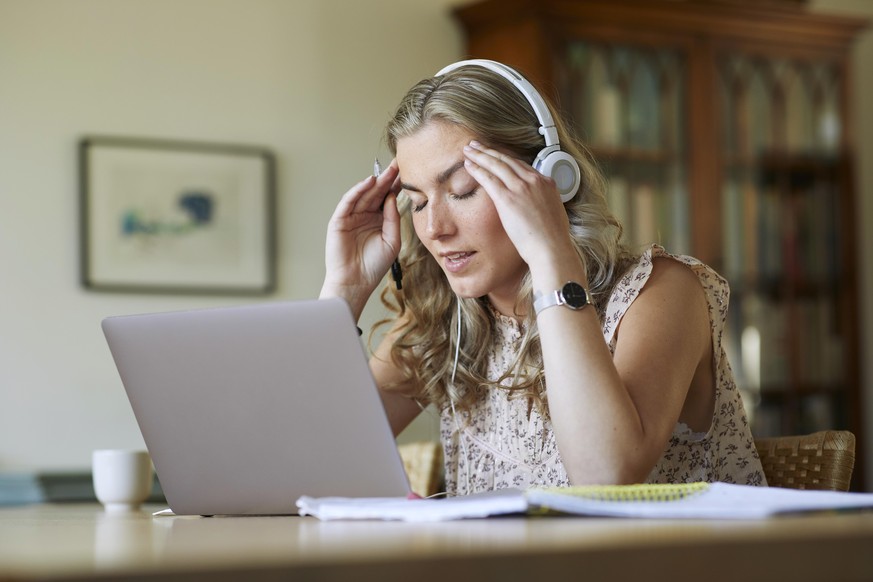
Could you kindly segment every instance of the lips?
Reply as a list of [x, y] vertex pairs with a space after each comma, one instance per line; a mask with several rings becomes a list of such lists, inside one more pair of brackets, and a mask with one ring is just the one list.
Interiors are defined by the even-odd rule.
[[442, 253], [443, 263], [446, 270], [453, 273], [456, 273], [464, 269], [469, 263], [475, 252], [450, 252], [448, 253]]

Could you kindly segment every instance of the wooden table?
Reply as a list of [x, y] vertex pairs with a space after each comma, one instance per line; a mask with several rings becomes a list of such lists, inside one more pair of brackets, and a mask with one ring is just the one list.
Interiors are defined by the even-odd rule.
[[575, 517], [503, 518], [423, 524], [388, 522], [325, 522], [299, 517], [151, 517], [152, 506], [139, 513], [112, 516], [93, 504], [50, 504], [0, 509], [0, 580], [78, 580], [108, 578], [128, 580], [189, 580], [207, 578], [211, 580], [328, 580], [431, 581], [486, 580], [539, 582], [552, 580], [667, 581], [699, 580], [709, 582], [873, 580], [873, 513], [847, 513], [784, 517], [758, 521], [675, 521], [579, 518]]

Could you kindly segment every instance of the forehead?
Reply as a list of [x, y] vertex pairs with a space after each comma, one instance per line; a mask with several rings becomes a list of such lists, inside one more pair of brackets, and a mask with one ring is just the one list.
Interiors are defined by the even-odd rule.
[[443, 121], [431, 121], [416, 132], [397, 141], [396, 154], [401, 180], [409, 184], [428, 183], [433, 182], [438, 174], [464, 159], [463, 146], [475, 139], [475, 135], [465, 127]]

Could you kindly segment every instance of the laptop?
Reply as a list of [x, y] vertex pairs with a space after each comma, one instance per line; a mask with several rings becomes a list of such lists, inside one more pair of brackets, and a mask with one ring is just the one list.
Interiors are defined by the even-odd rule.
[[103, 331], [170, 508], [178, 515], [268, 515], [297, 513], [295, 503], [301, 495], [359, 497], [407, 496], [411, 489], [348, 305], [339, 298], [112, 317], [102, 320]]

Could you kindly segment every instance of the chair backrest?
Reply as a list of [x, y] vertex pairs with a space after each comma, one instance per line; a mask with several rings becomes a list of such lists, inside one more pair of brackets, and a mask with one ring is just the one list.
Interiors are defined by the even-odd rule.
[[421, 496], [425, 497], [433, 495], [440, 491], [443, 465], [442, 460], [442, 448], [440, 443], [436, 441], [418, 441], [399, 445], [398, 449], [408, 476], [412, 491]]
[[802, 489], [848, 491], [855, 460], [855, 436], [850, 431], [822, 431], [807, 435], [761, 438], [755, 440], [756, 445], [769, 486]]

